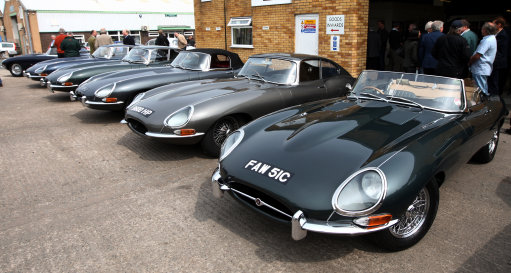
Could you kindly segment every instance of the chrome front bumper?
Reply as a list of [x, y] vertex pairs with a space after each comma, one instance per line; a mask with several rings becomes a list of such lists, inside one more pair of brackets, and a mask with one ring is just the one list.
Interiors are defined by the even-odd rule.
[[46, 85], [48, 88], [50, 92], [54, 93], [54, 91], [61, 91], [65, 92], [70, 89], [79, 87], [77, 86], [79, 85], [72, 85], [68, 86], [60, 85], [49, 84], [47, 83]]
[[339, 223], [328, 221], [322, 221], [307, 219], [301, 210], [296, 211], [292, 216], [277, 209], [265, 203], [264, 201], [234, 189], [220, 182], [221, 177], [218, 167], [211, 177], [213, 195], [218, 198], [222, 197], [224, 192], [231, 191], [244, 196], [256, 202], [257, 206], [265, 206], [290, 218], [291, 222], [291, 235], [294, 240], [300, 240], [306, 237], [308, 231], [322, 233], [344, 235], [360, 235], [374, 232], [386, 229], [397, 223], [400, 220], [396, 219], [392, 220], [386, 224], [380, 226], [368, 228], [353, 224]]

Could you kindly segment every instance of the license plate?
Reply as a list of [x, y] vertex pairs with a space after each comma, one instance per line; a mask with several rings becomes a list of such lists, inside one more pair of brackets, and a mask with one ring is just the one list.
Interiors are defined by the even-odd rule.
[[148, 108], [147, 108], [140, 106], [134, 105], [136, 106], [133, 106], [129, 109], [132, 111], [139, 113], [145, 117], [149, 117], [154, 111]]

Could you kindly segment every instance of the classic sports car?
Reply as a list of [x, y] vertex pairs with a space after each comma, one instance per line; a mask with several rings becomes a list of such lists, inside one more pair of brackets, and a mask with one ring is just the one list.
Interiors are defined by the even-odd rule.
[[56, 91], [61, 91], [65, 92], [74, 91], [82, 82], [95, 75], [114, 71], [139, 69], [157, 66], [168, 66], [178, 54], [178, 50], [169, 47], [157, 46], [137, 46], [132, 48], [126, 56], [122, 60], [115, 63], [109, 62], [106, 64], [98, 64], [82, 68], [78, 67], [65, 67], [50, 74], [46, 77], [47, 86], [51, 92]]
[[113, 44], [99, 47], [92, 55], [85, 57], [81, 57], [59, 58], [40, 62], [32, 66], [25, 70], [24, 75], [29, 78], [36, 81], [40, 81], [42, 87], [46, 86], [46, 82], [44, 78], [51, 73], [58, 69], [66, 67], [78, 67], [82, 68], [88, 66], [92, 66], [100, 63], [107, 64], [103, 62], [117, 62], [126, 56], [129, 51], [133, 46], [120, 44]]
[[[49, 48], [46, 53], [42, 54], [31, 54], [16, 56], [6, 59], [2, 61], [2, 67], [10, 71], [11, 75], [15, 77], [19, 77], [23, 76], [23, 71], [35, 64], [39, 62], [52, 59], [56, 59], [57, 55], [56, 48]], [[85, 57], [89, 56], [89, 51], [83, 47], [80, 51], [80, 55], [85, 58]]]
[[291, 224], [291, 235], [296, 241], [304, 238], [308, 231], [344, 235], [370, 234], [375, 243], [390, 250], [402, 250], [415, 244], [426, 234], [435, 217], [439, 200], [438, 188], [452, 172], [472, 158], [481, 162], [490, 162], [496, 153], [500, 128], [503, 124], [506, 112], [499, 98], [482, 95], [479, 90], [465, 85], [463, 80], [442, 77], [394, 72], [365, 71], [361, 73], [351, 94], [345, 98], [325, 100], [285, 109], [259, 119], [232, 133], [222, 147], [219, 164], [212, 177], [213, 192], [218, 198], [227, 192], [243, 203], [268, 216]]
[[137, 134], [178, 144], [194, 144], [200, 142], [206, 154], [217, 156], [225, 137], [245, 123], [268, 113], [290, 106], [321, 99], [343, 96], [348, 90], [345, 85], [355, 80], [341, 66], [330, 60], [318, 56], [289, 54], [261, 54], [251, 56], [238, 74], [237, 78], [195, 81], [173, 84], [157, 88], [138, 95], [127, 109], [125, 120], [130, 128]]
[[243, 64], [238, 55], [229, 51], [218, 49], [197, 49], [188, 51], [181, 51], [169, 67], [151, 68], [143, 69], [135, 71], [121, 71], [104, 75], [102, 74], [90, 79], [83, 83], [74, 91], [70, 92], [71, 100], [80, 99], [84, 106], [94, 109], [107, 110], [124, 110], [126, 106], [130, 104], [133, 99], [137, 94], [157, 87], [176, 82], [205, 79], [218, 78], [233, 78], [239, 71]]

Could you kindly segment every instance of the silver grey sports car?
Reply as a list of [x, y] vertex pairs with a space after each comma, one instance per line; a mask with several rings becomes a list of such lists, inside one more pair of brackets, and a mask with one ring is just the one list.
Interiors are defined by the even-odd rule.
[[353, 77], [338, 64], [328, 59], [317, 56], [275, 53], [255, 55], [249, 58], [235, 79], [200, 80], [167, 85], [139, 94], [127, 108], [125, 121], [134, 132], [145, 137], [164, 140], [177, 144], [194, 144], [200, 142], [206, 155], [217, 156], [221, 145], [228, 134], [242, 125], [265, 114], [290, 106], [322, 99], [343, 96], [348, 92], [347, 84], [354, 81]]

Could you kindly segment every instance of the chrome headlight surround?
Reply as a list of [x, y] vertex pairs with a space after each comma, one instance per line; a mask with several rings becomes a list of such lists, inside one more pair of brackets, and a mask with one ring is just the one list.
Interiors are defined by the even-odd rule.
[[224, 141], [221, 147], [220, 151], [219, 162], [221, 161], [231, 153], [239, 144], [243, 139], [245, 134], [243, 129], [238, 129], [230, 134]]
[[65, 82], [72, 76], [73, 72], [69, 72], [71, 73], [67, 73], [61, 76], [57, 79], [58, 82], [63, 83]]
[[94, 92], [95, 97], [100, 98], [105, 98], [111, 95], [111, 94], [115, 88], [117, 83], [113, 83], [115, 84], [109, 84], [104, 86], [100, 88]]
[[194, 111], [194, 107], [190, 105], [182, 108], [174, 112], [168, 116], [167, 117], [164, 121], [164, 125], [167, 127], [175, 128], [179, 128], [184, 126], [188, 123], [192, 116]]
[[35, 73], [39, 74], [43, 72], [45, 69], [46, 71], [47, 65], [44, 66], [39, 68], [34, 71]]
[[[387, 181], [383, 171], [375, 167], [370, 167], [359, 170], [346, 179], [336, 190], [332, 198], [332, 205], [334, 210], [339, 214], [345, 216], [361, 216], [368, 215], [376, 211], [381, 206], [387, 191]], [[357, 208], [350, 208], [346, 205], [356, 206], [360, 206]], [[348, 201], [351, 200], [352, 202], [343, 203], [343, 201]], [[353, 201], [357, 201], [360, 203], [356, 204]], [[368, 203], [371, 205], [363, 206]], [[360, 204], [365, 204], [361, 206]]]
[[128, 106], [127, 108], [129, 108], [133, 105], [137, 103], [141, 100], [142, 100], [145, 95], [145, 92], [144, 92], [137, 94], [133, 100]]

